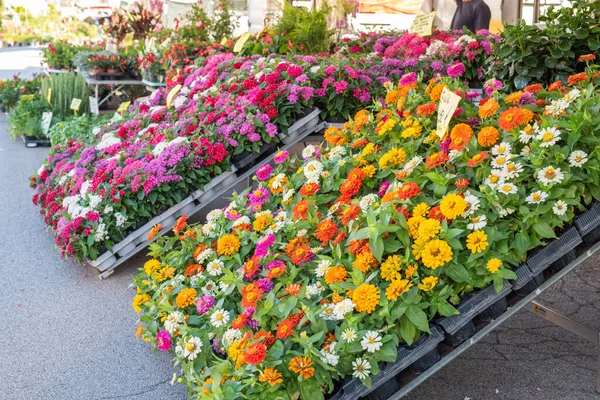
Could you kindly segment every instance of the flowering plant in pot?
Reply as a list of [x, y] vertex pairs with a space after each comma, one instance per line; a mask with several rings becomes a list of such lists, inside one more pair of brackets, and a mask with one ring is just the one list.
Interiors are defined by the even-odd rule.
[[113, 74], [117, 74], [122, 72], [123, 68], [123, 61], [122, 61], [120, 56], [118, 55], [113, 54], [111, 55], [107, 55], [105, 59], [105, 67], [107, 72]]
[[107, 67], [107, 60], [108, 62], [107, 56], [99, 54], [97, 55], [92, 55], [88, 60], [88, 64], [89, 70], [91, 74], [99, 74], [105, 72]]
[[148, 81], [162, 83], [164, 80], [165, 71], [161, 62], [160, 61], [160, 56], [153, 52], [148, 52], [139, 58], [139, 63], [143, 78]]

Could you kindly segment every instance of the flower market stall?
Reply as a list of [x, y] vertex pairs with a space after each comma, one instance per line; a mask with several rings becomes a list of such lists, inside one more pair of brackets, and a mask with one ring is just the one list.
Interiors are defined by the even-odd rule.
[[[473, 94], [459, 82], [446, 78], [422, 82], [415, 76], [404, 76], [399, 86], [389, 84], [385, 103], [371, 111], [361, 110], [341, 129], [331, 128], [325, 132], [326, 146], [308, 146], [298, 158], [283, 153], [255, 172], [256, 187], [235, 196], [227, 208], [210, 212], [206, 224], [187, 226], [184, 218], [179, 220], [173, 237], [163, 237], [150, 247], [150, 257], [135, 280], [138, 292], [132, 305], [141, 315], [140, 334], [159, 350], [174, 352], [180, 381], [186, 384], [192, 396], [220, 395], [232, 399], [240, 392], [250, 396], [318, 398], [318, 393], [330, 393], [335, 398], [358, 398], [385, 382], [409, 365], [395, 365], [396, 360], [424, 362], [423, 370], [435, 363], [438, 342], [457, 347], [474, 334], [473, 317], [495, 319], [506, 310], [512, 279], [519, 290], [534, 291], [543, 270], [559, 270], [573, 260], [583, 232], [567, 225], [598, 198], [597, 115], [588, 111], [597, 108], [599, 75], [594, 68], [569, 77], [567, 87], [558, 81], [546, 88], [536, 84], [506, 96], [494, 90], [491, 82], [486, 85], [488, 95], [477, 107], [469, 99]], [[447, 126], [439, 125], [448, 95], [461, 99]]]

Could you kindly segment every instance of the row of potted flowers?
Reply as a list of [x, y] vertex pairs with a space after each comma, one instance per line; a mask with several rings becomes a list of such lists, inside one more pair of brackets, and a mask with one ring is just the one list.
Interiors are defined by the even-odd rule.
[[[177, 221], [172, 237], [163, 237], [150, 246], [150, 257], [134, 280], [137, 291], [132, 307], [142, 313], [137, 333], [157, 350], [172, 352], [178, 369], [178, 381], [186, 384], [191, 396], [252, 397], [317, 399], [335, 390], [344, 377], [356, 377], [368, 386], [380, 363], [395, 361], [399, 345], [410, 345], [430, 329], [429, 322], [437, 317], [457, 315], [456, 306], [464, 295], [492, 284], [498, 292], [505, 286], [505, 280], [517, 278], [512, 269], [526, 259], [528, 252], [554, 238], [580, 212], [600, 197], [598, 151], [600, 117], [597, 113], [599, 73], [590, 71], [570, 77], [567, 86], [557, 82], [546, 89], [537, 84], [507, 95], [493, 92], [477, 106], [468, 99], [474, 95], [458, 81], [445, 78], [424, 82], [414, 77], [398, 85], [387, 84], [386, 102], [359, 112], [340, 129], [332, 127], [325, 132], [326, 146], [308, 146], [297, 158], [280, 151], [271, 165], [264, 165], [256, 172], [254, 187], [236, 195], [227, 207], [210, 212], [204, 225], [188, 225], [185, 216]], [[440, 98], [444, 90], [451, 90], [462, 98], [446, 132], [436, 132]]]
[[[105, 125], [98, 134], [96, 144], [89, 146], [76, 139], [64, 145], [53, 148], [47, 161], [30, 182], [35, 191], [34, 203], [40, 206], [45, 221], [57, 235], [57, 244], [63, 256], [74, 256], [77, 260], [94, 259], [120, 241], [131, 231], [142, 226], [160, 212], [176, 204], [221, 172], [229, 169], [230, 162], [250, 152], [260, 152], [264, 145], [271, 143], [308, 109], [318, 106], [325, 116], [339, 118], [377, 99], [387, 97], [383, 83], [391, 79], [410, 80], [416, 76], [414, 64], [404, 66], [400, 60], [371, 57], [363, 60], [340, 57], [295, 56], [287, 58], [272, 56], [236, 57], [230, 53], [222, 53], [199, 60], [200, 67], [189, 66], [181, 70], [179, 75], [169, 81], [166, 90], [158, 90], [149, 98], [135, 103], [122, 120]], [[181, 91], [174, 97], [170, 109], [165, 106], [166, 97], [175, 85], [181, 85]], [[455, 66], [465, 68], [461, 62], [453, 62]]]

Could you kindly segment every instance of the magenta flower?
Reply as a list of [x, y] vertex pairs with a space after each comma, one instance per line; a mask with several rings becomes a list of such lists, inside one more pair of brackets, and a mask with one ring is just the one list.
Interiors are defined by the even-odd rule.
[[460, 77], [465, 73], [466, 69], [466, 68], [463, 63], [459, 62], [455, 63], [455, 64], [448, 66], [447, 71], [448, 76], [453, 77]]
[[260, 188], [260, 187], [248, 194], [248, 197], [250, 201], [250, 202], [255, 209], [259, 207], [270, 198], [270, 196], [269, 191], [264, 188]]
[[287, 160], [289, 156], [289, 152], [287, 151], [280, 151], [274, 155], [274, 161], [276, 164], [280, 164]]
[[411, 73], [406, 74], [401, 77], [400, 82], [399, 80], [400, 85], [405, 86], [410, 85], [416, 82], [417, 80], [417, 75], [415, 72], [411, 72]]
[[390, 185], [390, 182], [386, 181], [383, 181], [379, 187], [378, 191], [378, 195], [381, 197], [385, 195]]
[[258, 257], [263, 257], [267, 255], [269, 248], [275, 241], [275, 237], [273, 234], [269, 234], [259, 240], [256, 246], [255, 251], [255, 256]]
[[273, 169], [270, 164], [266, 164], [260, 167], [259, 167], [256, 173], [256, 175], [259, 181], [264, 181], [268, 179], [269, 179]]
[[171, 348], [172, 344], [170, 334], [166, 331], [162, 330], [157, 333], [156, 339], [158, 344], [158, 349], [162, 351], [167, 351]]
[[196, 303], [196, 307], [197, 311], [200, 315], [203, 315], [207, 313], [213, 307], [215, 303], [215, 299], [211, 296], [209, 295], [205, 295], [200, 298]]
[[266, 267], [269, 270], [271, 270], [275, 268], [280, 268], [284, 266], [285, 264], [283, 261], [279, 260], [274, 260], [276, 261], [272, 261], [267, 264]]

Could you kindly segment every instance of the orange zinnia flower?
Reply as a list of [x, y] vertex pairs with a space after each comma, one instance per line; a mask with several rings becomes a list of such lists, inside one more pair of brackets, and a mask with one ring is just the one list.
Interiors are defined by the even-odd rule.
[[243, 356], [245, 361], [253, 365], [257, 365], [265, 359], [266, 355], [266, 348], [263, 344], [259, 342], [260, 343], [255, 343], [251, 345], [244, 351]]
[[428, 218], [436, 219], [440, 222], [444, 221], [444, 217], [442, 213], [441, 212], [439, 204], [438, 206], [433, 207], [430, 211], [428, 215]]
[[504, 130], [508, 132], [512, 131], [514, 129], [520, 125], [520, 121], [522, 120], [523, 116], [522, 110], [518, 107], [510, 107], [510, 108], [502, 112], [500, 116], [499, 123], [500, 127]]
[[350, 221], [356, 219], [359, 215], [361, 211], [360, 207], [359, 206], [355, 204], [351, 204], [350, 206], [343, 209], [340, 213], [340, 221], [341, 221], [343, 225], [347, 225]]
[[477, 136], [478, 142], [481, 146], [486, 147], [494, 145], [499, 139], [500, 135], [499, 131], [495, 127], [489, 126], [490, 127], [485, 127], [481, 129]]
[[325, 280], [327, 284], [329, 284], [343, 282], [347, 279], [347, 272], [344, 266], [335, 266], [328, 269], [325, 275]]
[[427, 158], [425, 164], [427, 168], [431, 169], [437, 166], [441, 165], [445, 163], [449, 160], [449, 156], [444, 152], [443, 151], [439, 151], [437, 152], [432, 154], [428, 157]]
[[562, 82], [560, 81], [556, 81], [548, 86], [548, 91], [553, 91], [557, 90], [562, 87]]
[[594, 61], [596, 58], [597, 57], [593, 54], [586, 54], [588, 55], [583, 55], [579, 56], [578, 60], [579, 62], [590, 61]]
[[464, 178], [461, 178], [457, 180], [456, 179], [455, 186], [459, 189], [465, 188], [469, 186], [469, 182], [468, 179]]
[[346, 232], [342, 231], [336, 236], [336, 237], [333, 242], [333, 244], [334, 246], [340, 243], [346, 239]]
[[582, 72], [577, 74], [569, 76], [567, 80], [568, 84], [568, 86], [572, 86], [575, 85], [580, 82], [589, 81], [589, 77], [586, 72]]
[[408, 182], [404, 184], [403, 184], [399, 190], [398, 193], [398, 197], [401, 199], [409, 199], [419, 194], [420, 192], [419, 186], [416, 183], [412, 182]]
[[303, 185], [300, 190], [300, 194], [303, 196], [307, 197], [311, 197], [319, 191], [320, 187], [317, 183], [314, 182], [310, 182]]
[[348, 249], [351, 254], [355, 256], [365, 251], [370, 251], [369, 246], [368, 239], [362, 239], [360, 240], [356, 240], [350, 241], [350, 245]]
[[286, 287], [285, 292], [287, 295], [292, 296], [298, 295], [301, 289], [301, 285], [299, 284], [291, 284]]
[[295, 357], [290, 360], [289, 365], [289, 369], [294, 372], [302, 376], [306, 379], [311, 378], [314, 374], [314, 368], [312, 368], [312, 360], [307, 357]]
[[534, 93], [536, 93], [542, 90], [542, 85], [538, 83], [539, 84], [534, 84], [526, 86], [524, 89], [525, 92]]
[[293, 212], [293, 220], [295, 220], [299, 219], [306, 220], [307, 218], [308, 206], [308, 202], [305, 200], [301, 200], [294, 206], [292, 210]]
[[277, 326], [276, 335], [278, 339], [283, 339], [288, 337], [292, 335], [296, 324], [288, 319], [287, 319], [283, 321]]
[[335, 127], [330, 127], [325, 131], [324, 136], [325, 140], [330, 144], [333, 146], [340, 145], [342, 145], [348, 143], [348, 139], [345, 138], [342, 131], [339, 128]]
[[488, 98], [490, 99], [485, 99], [485, 103], [483, 100], [480, 104], [479, 107], [479, 114], [480, 118], [485, 119], [492, 116], [497, 112], [499, 108], [499, 104], [492, 98]]
[[324, 245], [336, 235], [338, 231], [338, 228], [334, 221], [330, 218], [327, 218], [317, 224], [315, 236], [320, 240]]
[[260, 374], [259, 379], [259, 381], [264, 383], [265, 382], [269, 384], [270, 386], [274, 386], [278, 384], [283, 382], [283, 379], [281, 378], [282, 374], [280, 372], [273, 368], [267, 368]]
[[470, 167], [473, 167], [477, 165], [487, 158], [488, 156], [489, 155], [485, 152], [479, 152], [481, 153], [477, 154], [470, 159], [469, 160], [467, 165]]
[[151, 229], [148, 235], [147, 240], [152, 240], [159, 234], [157, 233], [163, 230], [163, 228], [161, 224], [160, 224], [155, 224]]
[[184, 273], [187, 278], [190, 278], [200, 272], [203, 271], [203, 267], [201, 265], [197, 264], [191, 264], [185, 269]]
[[431, 115], [435, 112], [437, 108], [435, 103], [427, 103], [429, 104], [420, 105], [418, 106], [416, 111], [418, 116], [424, 116]]
[[242, 298], [241, 305], [245, 308], [255, 307], [258, 302], [261, 298], [264, 292], [257, 286], [252, 283], [245, 286], [241, 291]]
[[290, 241], [286, 246], [285, 251], [288, 256], [294, 264], [298, 265], [304, 262], [311, 260], [313, 256], [312, 250], [308, 244], [308, 241], [304, 238], [295, 238]]
[[455, 150], [460, 150], [464, 149], [472, 137], [473, 135], [473, 130], [468, 124], [461, 123], [454, 126], [450, 134], [451, 142], [449, 148]]
[[186, 215], [182, 215], [176, 222], [176, 223], [173, 228], [173, 232], [175, 235], [179, 235], [180, 232], [185, 228], [188, 216]]

